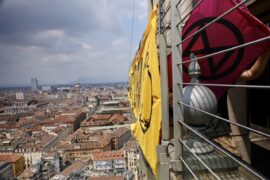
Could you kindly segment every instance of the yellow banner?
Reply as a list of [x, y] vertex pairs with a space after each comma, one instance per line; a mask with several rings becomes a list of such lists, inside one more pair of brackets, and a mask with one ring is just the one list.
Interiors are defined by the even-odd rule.
[[152, 169], [154, 174], [156, 175], [156, 166], [157, 162], [156, 153], [156, 147], [160, 142], [160, 133], [162, 112], [161, 111], [161, 100], [160, 79], [159, 64], [156, 44], [157, 12], [157, 7], [155, 7], [149, 19], [148, 25], [146, 30], [139, 50], [131, 66], [129, 74], [130, 81], [129, 82], [129, 98], [132, 109], [136, 119], [135, 123], [131, 125], [131, 129], [140, 146], [145, 158]]

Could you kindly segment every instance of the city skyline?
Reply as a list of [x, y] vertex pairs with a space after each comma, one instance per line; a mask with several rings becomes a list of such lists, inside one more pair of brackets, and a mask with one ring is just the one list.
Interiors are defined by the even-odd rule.
[[81, 86], [77, 84], [72, 86], [40, 87], [37, 92], [38, 80], [36, 77], [32, 77], [31, 81], [33, 85], [32, 89], [28, 88], [22, 90], [19, 88], [15, 90], [6, 89], [0, 90], [0, 154], [0, 179], [53, 179], [55, 180], [72, 178], [79, 179], [91, 179], [97, 176], [104, 176], [104, 172], [109, 176], [130, 176], [137, 178], [139, 174], [138, 169], [138, 152], [136, 148], [136, 141], [132, 136], [130, 128], [131, 118], [126, 86], [122, 84], [91, 85]]
[[[37, 77], [39, 87], [48, 86], [72, 86], [77, 84], [86, 85], [100, 85], [113, 84], [117, 84], [128, 83], [128, 81], [127, 80], [119, 81], [102, 81], [98, 82], [94, 81], [93, 82], [89, 81], [89, 82], [84, 81], [80, 81], [80, 78], [75, 81], [66, 82], [66, 83], [46, 82], [48, 83], [39, 82], [39, 80]], [[27, 87], [31, 88], [31, 77], [26, 83], [4, 84], [0, 84], [0, 89], [3, 88], [27, 88]]]
[[119, 82], [127, 81], [128, 77], [128, 71], [130, 63], [138, 46], [139, 41], [145, 29], [147, 18], [147, 7], [146, 2], [135, 2], [135, 9], [132, 50], [130, 57], [130, 48], [133, 2], [131, 1], [118, 0], [113, 3], [105, 0], [96, 2], [94, 7], [93, 2], [81, 0], [76, 2], [70, 1], [64, 3], [64, 1], [33, 1], [22, 2], [18, 0], [11, 0], [9, 1], [3, 1], [0, 5], [0, 22], [2, 26], [0, 30], [0, 59], [1, 63], [0, 72], [0, 86], [29, 85], [29, 79], [36, 76], [41, 84], [69, 84], [77, 81], [82, 80], [86, 83]]

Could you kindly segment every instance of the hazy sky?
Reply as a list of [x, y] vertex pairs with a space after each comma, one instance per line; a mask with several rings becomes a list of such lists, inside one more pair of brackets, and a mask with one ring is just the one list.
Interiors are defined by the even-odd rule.
[[[4, 0], [0, 2], [0, 85], [21, 84], [30, 84], [30, 77], [37, 77], [40, 84], [55, 83], [66, 83], [73, 82], [79, 78], [90, 79], [94, 82], [105, 82], [126, 81], [128, 78], [128, 67], [130, 63], [129, 55], [133, 0]], [[133, 57], [146, 26], [147, 20], [147, 7], [146, 0], [135, 0], [135, 8], [133, 46], [132, 57]]]

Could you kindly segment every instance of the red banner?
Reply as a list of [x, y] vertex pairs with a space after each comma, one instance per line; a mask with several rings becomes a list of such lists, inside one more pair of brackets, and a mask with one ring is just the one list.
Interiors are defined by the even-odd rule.
[[[270, 36], [269, 28], [253, 16], [244, 5], [234, 10], [199, 33], [187, 39], [186, 38], [225, 12], [232, 8], [240, 2], [239, 0], [204, 0], [193, 12], [183, 28], [182, 40], [184, 40], [183, 47], [183, 61], [191, 60], [189, 57], [192, 52], [198, 57], [204, 56], [216, 52], [230, 48], [265, 37]], [[202, 73], [200, 79], [202, 83], [234, 84], [239, 76], [244, 70], [249, 68], [255, 61], [270, 45], [270, 40], [266, 41], [232, 51], [227, 52], [204, 59], [199, 61]], [[220, 87], [210, 87], [218, 98], [225, 94], [228, 88]], [[183, 75], [184, 82], [189, 82], [190, 80], [187, 70], [189, 64], [188, 62], [183, 65], [184, 74]], [[171, 54], [168, 58], [169, 60], [168, 64], [169, 72], [169, 89], [172, 90], [171, 70]]]

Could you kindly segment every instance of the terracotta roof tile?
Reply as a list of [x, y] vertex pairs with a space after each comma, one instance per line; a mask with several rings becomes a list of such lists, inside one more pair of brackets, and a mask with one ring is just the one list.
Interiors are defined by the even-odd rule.
[[23, 156], [16, 154], [0, 154], [0, 161], [6, 161], [12, 163], [16, 162], [18, 160], [23, 157]]
[[65, 169], [60, 173], [61, 175], [68, 176], [73, 172], [81, 169], [87, 165], [88, 163], [88, 161], [86, 160], [79, 160], [75, 162]]
[[122, 114], [116, 113], [115, 115], [114, 113], [110, 119], [110, 121], [123, 122], [126, 120], [126, 116], [125, 118]]

